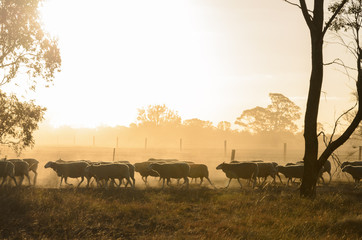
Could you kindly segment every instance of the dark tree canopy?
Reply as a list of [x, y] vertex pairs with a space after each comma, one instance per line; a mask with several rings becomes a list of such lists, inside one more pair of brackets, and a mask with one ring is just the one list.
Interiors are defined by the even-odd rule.
[[43, 118], [44, 113], [46, 109], [39, 106], [35, 105], [33, 101], [26, 102], [22, 102], [14, 95], [7, 96], [6, 94], [0, 91], [0, 143], [9, 145], [15, 149], [18, 153], [24, 148], [29, 146], [33, 146], [34, 142], [33, 134], [32, 134], [34, 130], [38, 129], [38, 124]]
[[[40, 21], [39, 13], [38, 9], [42, 0], [5, 0], [0, 2], [0, 87], [1, 87], [13, 81], [16, 85], [34, 90], [39, 81], [44, 81], [46, 86], [53, 81], [56, 72], [60, 71], [61, 61], [60, 52], [58, 48], [57, 41], [53, 39], [44, 31]], [[35, 105], [34, 101], [22, 102], [14, 95], [8, 95], [0, 90], [0, 144], [7, 144], [15, 149], [19, 153], [26, 147], [34, 145], [33, 131], [38, 128], [38, 123], [43, 120], [45, 108]]]
[[17, 77], [22, 74], [28, 75], [21, 80], [23, 85], [30, 79], [30, 88], [35, 90], [35, 86], [39, 79], [42, 79], [49, 84], [54, 78], [55, 71], [59, 71], [61, 63], [60, 53], [57, 45], [57, 41], [53, 39], [45, 33], [40, 22], [38, 8], [42, 0], [6, 0], [0, 2], [0, 87], [8, 83]]
[[290, 132], [295, 133], [298, 128], [294, 121], [300, 119], [301, 115], [301, 111], [299, 106], [283, 95], [279, 93], [269, 93], [272, 103], [265, 108], [259, 106], [252, 109], [245, 110], [238, 119], [234, 122], [247, 130], [254, 133], [269, 132]]

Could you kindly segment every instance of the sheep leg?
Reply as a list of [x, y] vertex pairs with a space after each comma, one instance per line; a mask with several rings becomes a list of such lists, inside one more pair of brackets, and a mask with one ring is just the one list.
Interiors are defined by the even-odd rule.
[[167, 178], [167, 185], [170, 186], [171, 180], [170, 178]]
[[27, 177], [29, 186], [31, 186], [31, 183], [29, 174], [24, 175]]
[[184, 177], [184, 185], [186, 182], [186, 187], [188, 190], [189, 185], [189, 181], [188, 177]]
[[216, 187], [211, 181], [209, 178], [210, 177], [205, 177], [212, 186], [216, 189]]
[[34, 187], [36, 184], [36, 182], [38, 173], [35, 171], [34, 172], [34, 182], [33, 180]]
[[279, 174], [280, 173], [275, 174], [277, 175], [279, 179], [281, 184], [283, 183]]
[[162, 190], [164, 188], [165, 180], [165, 178], [162, 178], [163, 180]]
[[[203, 177], [200, 177], [200, 182], [199, 186], [201, 186], [203, 182]], [[196, 180], [195, 181], [196, 183]]]
[[63, 179], [63, 176], [61, 176], [60, 184], [59, 187], [61, 187]]
[[135, 185], [135, 178], [133, 177], [131, 177], [133, 184], [132, 188], [133, 187], [134, 189]]
[[81, 180], [77, 186], [78, 188], [84, 180], [84, 175], [83, 177], [82, 175]]
[[224, 188], [227, 189], [228, 188], [232, 179], [233, 178], [229, 178], [229, 181], [226, 187]]
[[125, 179], [127, 180], [126, 187], [129, 183], [131, 187], [135, 187], [134, 186], [131, 181], [129, 177]]
[[20, 178], [19, 185], [20, 186], [21, 186], [24, 178], [23, 174]]
[[330, 180], [329, 178], [329, 184], [331, 182], [332, 178], [332, 176], [330, 172], [328, 172], [329, 176]]
[[67, 179], [69, 177], [64, 177], [65, 183], [68, 185], [74, 185], [69, 183], [68, 184]]
[[0, 185], [1, 187], [3, 185], [6, 179], [6, 177], [3, 177], [3, 180], [1, 184]]
[[[237, 178], [237, 179], [239, 183], [241, 188], [242, 188], [242, 185], [239, 178]], [[256, 182], [256, 179], [255, 180]], [[254, 183], [255, 183], [255, 182], [254, 181]]]

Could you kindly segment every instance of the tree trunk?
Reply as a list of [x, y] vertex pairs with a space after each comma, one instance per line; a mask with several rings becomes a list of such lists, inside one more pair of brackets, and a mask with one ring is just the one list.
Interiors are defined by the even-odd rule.
[[[317, 5], [314, 12], [313, 27], [310, 27], [312, 54], [312, 70], [310, 80], [307, 104], [304, 125], [305, 152], [304, 155], [304, 171], [300, 193], [301, 197], [307, 197], [314, 198], [316, 195], [316, 185], [320, 168], [318, 161], [318, 146], [317, 125], [317, 121], [323, 77], [323, 24], [323, 6]], [[319, 7], [320, 12], [315, 10]]]

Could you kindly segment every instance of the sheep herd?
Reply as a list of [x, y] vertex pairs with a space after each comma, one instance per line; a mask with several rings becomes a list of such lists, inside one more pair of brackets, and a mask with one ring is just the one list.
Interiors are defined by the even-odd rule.
[[[99, 187], [107, 188], [111, 186], [123, 187], [135, 187], [135, 172], [139, 173], [145, 185], [148, 185], [148, 177], [158, 177], [162, 184], [162, 188], [164, 188], [166, 179], [167, 186], [171, 184], [171, 179], [176, 179], [179, 186], [181, 180], [183, 185], [188, 188], [190, 182], [200, 179], [200, 186], [205, 178], [212, 187], [216, 188], [209, 177], [209, 171], [207, 165], [186, 161], [180, 161], [176, 159], [157, 159], [151, 158], [146, 161], [133, 164], [127, 161], [107, 162], [92, 162], [87, 160], [67, 161], [62, 160], [50, 161], [45, 164], [44, 168], [53, 170], [60, 179], [60, 187], [63, 182], [67, 185], [72, 185], [67, 182], [68, 178], [73, 178], [80, 179], [78, 187], [86, 180], [86, 187], [90, 187], [94, 183]], [[222, 170], [225, 174], [229, 181], [226, 188], [228, 188], [232, 179], [237, 179], [241, 188], [242, 186], [240, 179], [245, 179], [254, 188], [257, 184], [261, 185], [265, 183], [268, 177], [272, 177], [272, 183], [276, 182], [277, 177], [282, 184], [281, 173], [287, 180], [287, 185], [297, 179], [301, 180], [303, 176], [304, 166], [304, 162], [289, 163], [284, 166], [281, 166], [274, 162], [264, 162], [260, 160], [253, 161], [232, 161], [228, 163], [223, 162], [216, 167], [217, 170]], [[36, 159], [27, 158], [25, 159], [4, 159], [0, 160], [0, 171], [1, 187], [5, 184], [12, 185], [12, 181], [16, 186], [21, 185], [26, 176], [29, 185], [36, 185], [37, 171], [39, 163]], [[345, 162], [340, 165], [342, 172], [349, 173], [358, 184], [362, 176], [362, 161], [356, 161], [354, 162]], [[329, 174], [329, 181], [331, 181], [331, 164], [328, 160], [322, 168], [319, 176], [324, 184], [323, 173], [326, 172]], [[34, 172], [33, 180], [30, 179], [29, 172]]]

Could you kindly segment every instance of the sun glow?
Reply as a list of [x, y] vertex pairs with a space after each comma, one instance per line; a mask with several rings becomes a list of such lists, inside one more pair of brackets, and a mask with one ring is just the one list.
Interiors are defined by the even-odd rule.
[[[45, 27], [50, 34], [58, 38], [62, 59], [62, 72], [57, 75], [53, 88], [37, 90], [35, 97], [38, 103], [48, 108], [47, 115], [49, 121], [54, 125], [88, 126], [107, 125], [128, 125], [136, 120], [137, 109], [154, 104], [163, 104], [179, 113], [183, 120], [194, 118], [211, 121], [216, 125], [220, 121], [228, 121], [233, 123], [243, 110], [268, 105], [270, 92], [281, 93], [290, 98], [297, 96], [306, 96], [307, 92], [310, 65], [308, 32], [298, 31], [293, 35], [294, 29], [303, 29], [305, 25], [301, 18], [296, 18], [288, 5], [282, 2], [278, 3], [252, 1], [247, 4], [232, 0], [224, 1], [157, 0], [153, 1], [139, 0], [135, 1], [55, 0], [46, 0], [40, 10]], [[342, 96], [337, 89], [343, 88], [326, 85], [325, 91], [331, 96]], [[293, 23], [293, 29], [285, 26], [285, 19], [301, 20]], [[299, 98], [295, 103], [304, 108], [306, 98]], [[333, 112], [330, 107], [326, 112]]]

